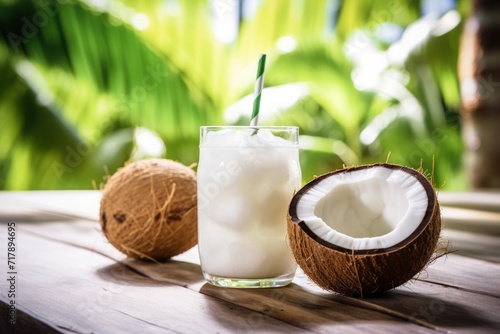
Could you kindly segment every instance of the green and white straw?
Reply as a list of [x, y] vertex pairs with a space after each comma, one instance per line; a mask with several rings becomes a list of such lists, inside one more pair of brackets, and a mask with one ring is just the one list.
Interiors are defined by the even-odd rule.
[[265, 54], [261, 54], [259, 59], [257, 73], [256, 80], [254, 88], [254, 101], [252, 114], [251, 119], [250, 126], [257, 126], [260, 106], [261, 95], [263, 87], [264, 77], [265, 64], [266, 56]]

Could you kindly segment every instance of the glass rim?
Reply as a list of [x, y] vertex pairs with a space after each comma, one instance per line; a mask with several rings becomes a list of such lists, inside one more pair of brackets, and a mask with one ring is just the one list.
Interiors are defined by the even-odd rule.
[[239, 129], [243, 130], [250, 129], [257, 129], [278, 130], [299, 130], [299, 126], [262, 126], [256, 125], [258, 126], [253, 126], [247, 125], [249, 126], [241, 125], [227, 125], [215, 126], [209, 125], [211, 126], [200, 126], [201, 131], [202, 130], [206, 130], [227, 129]]
[[[283, 146], [288, 146], [290, 145], [298, 147], [299, 137], [299, 126], [247, 126], [229, 125], [227, 126], [200, 126], [200, 147], [209, 147], [213, 146], [205, 143], [208, 137], [212, 134], [223, 133], [227, 132], [228, 133], [256, 133], [263, 130], [270, 131], [274, 135], [287, 141], [288, 144]], [[255, 143], [249, 146], [255, 147], [260, 146]], [[235, 145], [225, 145], [228, 147], [235, 147]], [[279, 147], [281, 145], [272, 145], [275, 147]], [[215, 145], [215, 147], [221, 147], [221, 145]]]

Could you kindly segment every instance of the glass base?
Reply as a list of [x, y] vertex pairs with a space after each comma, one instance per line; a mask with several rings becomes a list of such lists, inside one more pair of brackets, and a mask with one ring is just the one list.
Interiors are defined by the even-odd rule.
[[216, 276], [203, 272], [204, 278], [212, 285], [220, 287], [235, 288], [271, 288], [282, 287], [290, 284], [294, 277], [294, 273], [283, 275], [277, 277], [271, 278], [258, 278], [254, 279], [236, 278], [229, 278]]

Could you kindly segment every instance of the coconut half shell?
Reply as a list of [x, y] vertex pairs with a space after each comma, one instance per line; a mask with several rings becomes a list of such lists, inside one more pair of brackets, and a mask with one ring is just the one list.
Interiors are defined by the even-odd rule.
[[350, 296], [366, 296], [380, 293], [398, 286], [410, 280], [427, 265], [437, 245], [441, 229], [440, 209], [436, 194], [432, 185], [423, 174], [415, 170], [402, 166], [390, 164], [374, 164], [342, 169], [316, 178], [307, 184], [294, 195], [290, 204], [288, 214], [288, 236], [291, 249], [298, 264], [309, 278], [323, 289]]

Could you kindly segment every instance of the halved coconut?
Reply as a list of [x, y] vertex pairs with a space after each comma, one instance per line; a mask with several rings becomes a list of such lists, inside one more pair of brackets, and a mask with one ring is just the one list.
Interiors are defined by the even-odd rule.
[[295, 194], [289, 206], [288, 219], [288, 234], [290, 246], [298, 264], [309, 277], [322, 288], [351, 296], [361, 296], [379, 293], [398, 286], [408, 281], [424, 268], [433, 254], [439, 238], [441, 227], [440, 209], [434, 188], [424, 175], [417, 171], [403, 166], [388, 164], [377, 164], [348, 168], [328, 173], [312, 180]]

